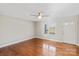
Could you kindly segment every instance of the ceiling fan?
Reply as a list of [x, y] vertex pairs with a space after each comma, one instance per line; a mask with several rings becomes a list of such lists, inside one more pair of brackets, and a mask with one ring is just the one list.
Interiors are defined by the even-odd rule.
[[38, 18], [38, 19], [42, 19], [44, 17], [48, 17], [48, 15], [44, 15], [42, 11], [41, 10], [37, 10], [37, 13], [30, 16], [34, 16]]

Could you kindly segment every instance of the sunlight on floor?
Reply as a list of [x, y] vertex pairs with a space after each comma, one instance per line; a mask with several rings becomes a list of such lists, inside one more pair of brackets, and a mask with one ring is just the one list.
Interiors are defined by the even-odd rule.
[[[46, 55], [57, 55], [55, 54], [56, 52], [56, 47], [50, 46], [52, 45], [43, 44], [43, 54]], [[49, 54], [46, 53], [49, 52]]]

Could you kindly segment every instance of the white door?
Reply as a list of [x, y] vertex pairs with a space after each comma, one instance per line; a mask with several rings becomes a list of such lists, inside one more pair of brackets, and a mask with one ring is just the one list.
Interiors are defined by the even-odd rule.
[[65, 20], [63, 23], [63, 42], [67, 43], [74, 44], [76, 43], [75, 32], [75, 22], [72, 20]]

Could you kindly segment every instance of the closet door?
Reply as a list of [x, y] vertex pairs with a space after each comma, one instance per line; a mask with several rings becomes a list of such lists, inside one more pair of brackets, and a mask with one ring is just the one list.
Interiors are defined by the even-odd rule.
[[74, 19], [65, 19], [63, 22], [63, 42], [72, 44], [76, 44], [76, 37], [75, 34], [76, 36], [75, 27], [76, 21], [75, 23]]

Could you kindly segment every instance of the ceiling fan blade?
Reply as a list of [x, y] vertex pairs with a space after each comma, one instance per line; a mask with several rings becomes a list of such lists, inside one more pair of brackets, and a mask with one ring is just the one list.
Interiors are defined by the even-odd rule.
[[39, 16], [37, 15], [30, 15], [33, 16]]
[[47, 15], [42, 15], [42, 17], [50, 17]]
[[35, 15], [30, 15], [33, 16], [37, 16]]

